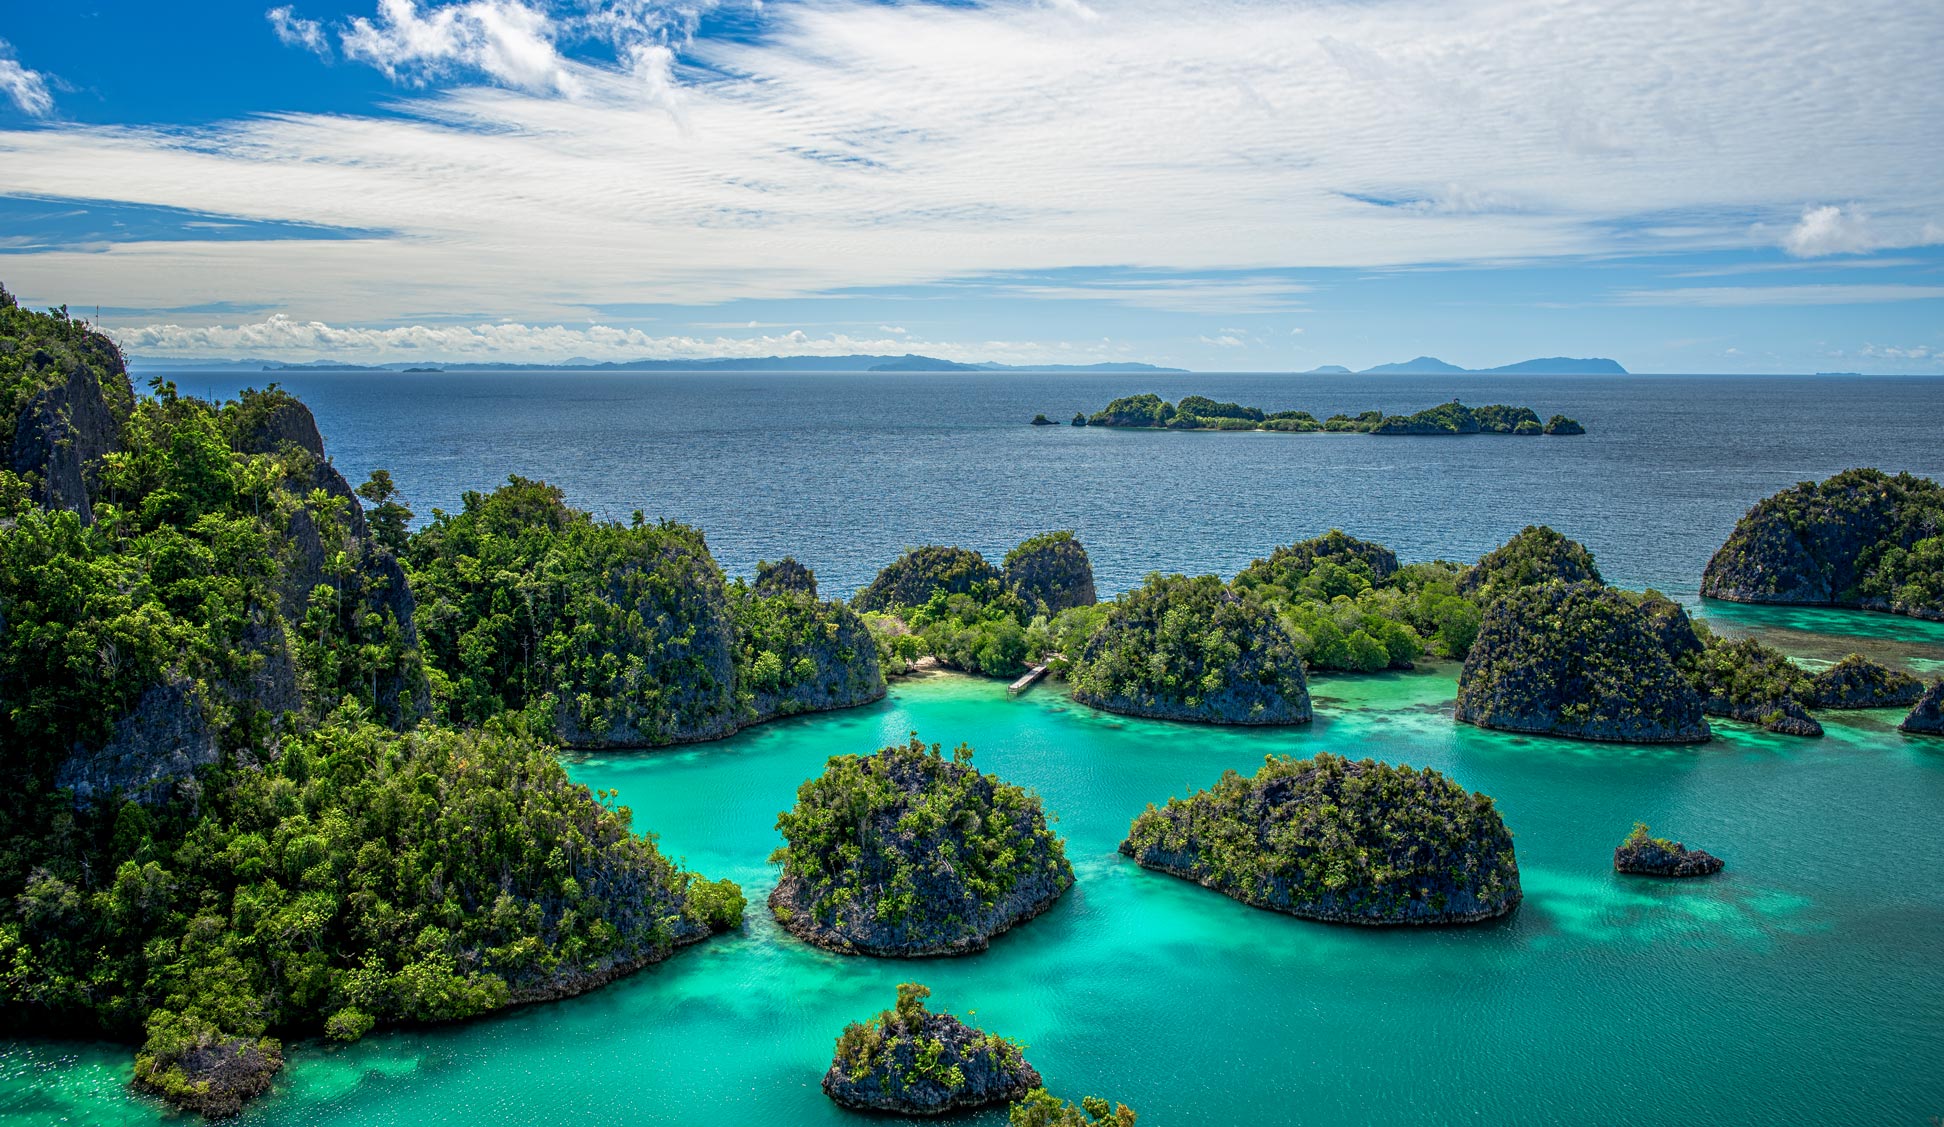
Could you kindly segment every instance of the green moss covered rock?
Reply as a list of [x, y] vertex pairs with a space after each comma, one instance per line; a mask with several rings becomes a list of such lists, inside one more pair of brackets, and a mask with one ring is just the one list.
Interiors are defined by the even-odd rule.
[[1710, 637], [1702, 651], [1680, 660], [1681, 670], [1701, 696], [1707, 714], [1756, 724], [1779, 734], [1818, 737], [1825, 733], [1820, 723], [1806, 712], [1806, 701], [1813, 699], [1814, 691], [1810, 676], [1780, 651], [1752, 639], [1728, 640]]
[[971, 767], [971, 749], [962, 745], [948, 758], [937, 744], [928, 747], [914, 736], [907, 744], [889, 746], [872, 755], [832, 757], [823, 774], [801, 785], [795, 807], [779, 816], [778, 829], [787, 843], [771, 857], [783, 870], [768, 903], [783, 928], [814, 945], [839, 953], [896, 956], [961, 954], [984, 950], [994, 936], [1050, 907], [1073, 884], [1072, 870], [1036, 796]]
[[1944, 486], [1906, 473], [1892, 476], [1875, 469], [1851, 469], [1819, 483], [1804, 482], [1760, 501], [1737, 525], [1703, 572], [1702, 595], [1736, 602], [1838, 606], [1892, 612], [1944, 622]]
[[1490, 797], [1468, 792], [1438, 772], [1321, 754], [1310, 760], [1270, 757], [1252, 779], [1229, 771], [1210, 789], [1148, 809], [1136, 818], [1120, 851], [1144, 866], [1189, 879], [1249, 904], [1319, 920], [1370, 925], [1446, 924], [1484, 920], [1510, 913], [1522, 896], [1511, 836]]
[[1361, 564], [1363, 572], [1374, 582], [1387, 579], [1399, 571], [1399, 562], [1395, 553], [1381, 544], [1362, 540], [1332, 528], [1321, 536], [1274, 549], [1268, 558], [1254, 561], [1237, 576], [1237, 586], [1272, 585], [1293, 589], [1323, 561], [1355, 570]]
[[1483, 556], [1459, 580], [1459, 592], [1482, 604], [1515, 589], [1553, 582], [1603, 582], [1592, 555], [1584, 546], [1545, 526], [1527, 526], [1506, 543]]
[[831, 1100], [851, 1110], [885, 1112], [911, 1116], [933, 1116], [1018, 1101], [1042, 1084], [1040, 1074], [1024, 1059], [1022, 1047], [1016, 1042], [975, 1029], [949, 1013], [931, 1013], [924, 1004], [931, 991], [918, 983], [899, 984], [896, 1005], [870, 1020], [849, 1024], [839, 1038], [831, 1065], [821, 1084]]
[[1093, 605], [1097, 600], [1093, 571], [1085, 548], [1071, 531], [1056, 531], [1034, 536], [1021, 543], [1005, 556], [1003, 574], [1005, 582], [1034, 611], [1051, 616], [1073, 607]]
[[1646, 743], [1680, 743], [1705, 741], [1712, 735], [1702, 715], [1702, 701], [1663, 650], [1646, 615], [1625, 595], [1592, 583], [1553, 583], [1512, 589], [1490, 605], [1461, 672], [1455, 719], [1484, 727], [1589, 740]]
[[1311, 706], [1301, 659], [1286, 629], [1259, 600], [1230, 588], [1217, 578], [1153, 575], [1140, 587], [1123, 595], [1111, 606], [1105, 624], [1090, 638], [1068, 673], [1076, 701], [1109, 711], [1137, 716], [1239, 725], [1298, 724], [1311, 720]]
[[1916, 678], [1873, 661], [1853, 652], [1831, 667], [1812, 676], [1806, 702], [1810, 707], [1832, 709], [1862, 709], [1892, 707], [1908, 707], [1916, 704], [1923, 694], [1925, 686]]
[[949, 595], [965, 593], [982, 583], [1000, 584], [1003, 575], [977, 552], [962, 548], [932, 545], [911, 549], [879, 573], [872, 582], [853, 597], [851, 606], [861, 612], [884, 612], [925, 605], [939, 590]]
[[1652, 837], [1646, 824], [1637, 822], [1629, 836], [1614, 850], [1613, 862], [1615, 871], [1627, 874], [1682, 878], [1710, 875], [1721, 871], [1725, 865], [1720, 859], [1702, 850], [1686, 848], [1681, 842]]

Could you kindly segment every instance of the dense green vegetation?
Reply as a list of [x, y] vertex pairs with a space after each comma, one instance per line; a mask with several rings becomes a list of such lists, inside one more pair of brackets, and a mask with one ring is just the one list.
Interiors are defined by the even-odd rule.
[[1156, 575], [1112, 603], [1104, 621], [1075, 658], [1069, 674], [1076, 700], [1112, 711], [1157, 717], [1235, 724], [1300, 724], [1310, 719], [1310, 705], [1301, 658], [1290, 635], [1270, 609], [1251, 593], [1235, 590], [1213, 576], [1195, 577]]
[[1091, 564], [1084, 547], [1070, 529], [1032, 536], [1007, 553], [1004, 559], [1003, 576], [1006, 583], [1037, 614], [1053, 615], [1073, 607], [1090, 605], [1097, 601]]
[[994, 590], [1003, 589], [1003, 575], [977, 552], [955, 547], [931, 545], [912, 549], [884, 568], [872, 582], [853, 596], [851, 606], [861, 612], [886, 612], [926, 604], [936, 591], [942, 590], [948, 594], [965, 594], [981, 583], [995, 584]]
[[1906, 473], [1892, 476], [1875, 469], [1851, 469], [1820, 483], [1804, 482], [1760, 501], [1737, 525], [1704, 572], [1702, 594], [1733, 601], [1848, 606], [1944, 620], [1944, 486]]
[[1235, 588], [1253, 594], [1276, 612], [1310, 670], [1370, 673], [1388, 668], [1408, 668], [1425, 652], [1462, 659], [1475, 636], [1481, 612], [1474, 602], [1458, 593], [1459, 568], [1441, 561], [1401, 567], [1390, 549], [1332, 530], [1321, 537], [1276, 549], [1268, 558], [1255, 561], [1235, 578]]
[[1338, 414], [1320, 422], [1308, 411], [1290, 410], [1267, 413], [1259, 408], [1192, 395], [1172, 404], [1151, 393], [1116, 398], [1104, 409], [1088, 416], [1075, 415], [1075, 425], [1192, 430], [1257, 430], [1302, 433], [1317, 431], [1386, 434], [1449, 435], [1482, 433], [1527, 435], [1584, 433], [1576, 423], [1555, 414], [1552, 424], [1542, 425], [1537, 414], [1529, 408], [1494, 404], [1474, 409], [1455, 401], [1402, 417], [1371, 410], [1354, 416]]
[[842, 1106], [922, 1116], [1009, 1102], [1039, 1087], [1040, 1075], [1024, 1060], [1022, 1044], [969, 1027], [952, 1015], [929, 1012], [924, 1003], [932, 992], [921, 983], [899, 983], [895, 1006], [868, 1021], [849, 1023], [838, 1040], [830, 1070], [823, 1080], [824, 1091]]
[[1250, 904], [1319, 919], [1366, 924], [1463, 922], [1501, 915], [1516, 906], [1521, 895], [1511, 838], [1490, 797], [1471, 793], [1436, 772], [1323, 754], [1308, 760], [1270, 756], [1252, 779], [1228, 770], [1213, 787], [1159, 808], [1151, 805], [1135, 819], [1120, 851], [1146, 866], [1180, 875]]
[[1012, 1106], [1009, 1112], [1009, 1127], [1134, 1127], [1138, 1116], [1124, 1104], [1110, 1104], [1103, 1098], [1087, 1096], [1077, 1106], [1057, 1098], [1042, 1088], [1031, 1092], [1022, 1100]]
[[[0, 1020], [13, 1028], [141, 1040], [136, 1082], [181, 1107], [226, 1115], [266, 1088], [288, 1034], [357, 1038], [378, 1024], [446, 1020], [594, 986], [741, 919], [740, 889], [685, 873], [629, 827], [629, 814], [572, 783], [524, 717], [480, 709], [469, 732], [421, 724], [436, 684], [441, 713], [461, 707], [453, 686], [476, 674], [489, 692], [513, 693], [519, 679], [489, 658], [427, 668], [408, 579], [395, 556], [411, 516], [382, 472], [355, 493], [327, 460], [308, 410], [275, 387], [219, 405], [184, 396], [160, 379], [136, 399], [112, 344], [59, 315], [32, 315], [0, 301], [0, 364], [11, 409], [32, 422], [28, 458], [0, 468], [0, 811]], [[449, 585], [530, 630], [554, 590], [536, 581], [495, 602], [447, 556], [426, 556], [453, 572]], [[448, 655], [478, 658], [488, 633], [470, 624]], [[512, 497], [554, 515], [546, 489], [533, 484]], [[41, 472], [60, 473], [61, 489], [39, 490]]]
[[961, 744], [948, 758], [939, 744], [927, 746], [914, 735], [906, 744], [889, 746], [872, 755], [833, 756], [823, 774], [802, 784], [795, 807], [779, 815], [777, 826], [786, 843], [770, 858], [783, 869], [770, 906], [781, 924], [799, 936], [832, 950], [878, 954], [958, 953], [983, 949], [990, 937], [1044, 909], [1072, 884], [1072, 871], [1036, 795], [971, 767], [972, 749]]

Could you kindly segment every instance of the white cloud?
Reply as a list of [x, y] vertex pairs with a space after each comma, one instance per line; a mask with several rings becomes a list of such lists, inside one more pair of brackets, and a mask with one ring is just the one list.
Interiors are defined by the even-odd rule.
[[[1868, 0], [1844, 7], [1729, 0], [1389, 0], [1381, 4], [1289, 3], [1284, 0], [1089, 0], [1095, 21], [1031, 0], [945, 5], [829, 0], [765, 7], [760, 37], [681, 43], [680, 3], [537, 7], [541, 0], [390, 1], [342, 31], [342, 49], [406, 81], [466, 83], [405, 98], [382, 116], [270, 114], [196, 130], [75, 126], [0, 133], [0, 194], [89, 197], [381, 233], [360, 239], [135, 243], [14, 254], [8, 266], [37, 289], [146, 309], [234, 299], [240, 294], [337, 323], [470, 311], [574, 322], [602, 303], [695, 304], [995, 276], [1027, 295], [1226, 315], [1301, 310], [1301, 290], [1264, 271], [1506, 261], [1749, 244], [1749, 217], [1793, 212], [1803, 200], [1864, 200], [1873, 230], [1891, 240], [1944, 213], [1932, 139], [1944, 112], [1944, 85], [1901, 78], [1934, 71], [1944, 5]], [[1017, 283], [1021, 272], [1113, 267], [1134, 282]], [[607, 63], [575, 58], [573, 43], [599, 33], [627, 44]], [[1803, 81], [1803, 44], [1814, 44], [1816, 81]]]
[[331, 50], [325, 31], [318, 21], [295, 16], [293, 8], [287, 5], [270, 9], [265, 14], [279, 40], [287, 46], [300, 47], [320, 56], [329, 58]]
[[258, 357], [300, 360], [327, 356], [387, 363], [399, 360], [553, 362], [576, 356], [599, 360], [668, 359], [802, 355], [900, 354], [910, 350], [961, 361], [995, 360], [1021, 362], [1085, 359], [1108, 353], [1108, 341], [1091, 344], [1004, 341], [924, 342], [901, 338], [862, 338], [836, 332], [815, 337], [801, 330], [740, 337], [648, 334], [640, 329], [593, 324], [578, 327], [510, 322], [467, 324], [414, 324], [380, 327], [341, 326], [277, 314], [257, 322], [233, 325], [185, 325], [166, 322], [106, 329], [126, 351], [139, 356]]
[[582, 85], [555, 46], [556, 28], [548, 13], [515, 0], [476, 0], [421, 9], [416, 0], [380, 0], [376, 18], [355, 17], [340, 37], [346, 58], [370, 63], [394, 79], [425, 81], [464, 69], [480, 71], [505, 85], [532, 92], [578, 95]]
[[26, 68], [13, 57], [10, 43], [0, 38], [0, 92], [4, 92], [22, 113], [37, 117], [46, 116], [53, 109], [53, 101], [45, 76], [38, 72]]
[[1868, 344], [1860, 351], [1863, 356], [1874, 358], [1894, 360], [1944, 360], [1944, 348], [1923, 345], [1908, 347], [1880, 346]]
[[1863, 253], [1883, 245], [1873, 231], [1867, 215], [1852, 205], [1847, 208], [1832, 205], [1804, 208], [1800, 221], [1783, 236], [1781, 244], [1784, 250], [1792, 256], [1806, 258], [1830, 255]]
[[1702, 287], [1624, 291], [1615, 296], [1614, 304], [1633, 306], [1693, 306], [1718, 307], [1795, 306], [1870, 304], [1944, 298], [1944, 286], [1893, 284], [1812, 284], [1805, 285]]

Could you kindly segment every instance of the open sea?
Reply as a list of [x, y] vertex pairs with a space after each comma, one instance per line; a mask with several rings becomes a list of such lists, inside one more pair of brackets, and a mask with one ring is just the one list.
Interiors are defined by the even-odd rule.
[[[1318, 721], [1300, 730], [1227, 730], [1114, 717], [1072, 704], [1055, 685], [1009, 699], [1002, 683], [946, 674], [896, 684], [880, 705], [764, 725], [717, 744], [570, 758], [577, 780], [615, 789], [672, 856], [745, 886], [748, 927], [586, 996], [449, 1027], [382, 1031], [351, 1047], [296, 1043], [273, 1095], [247, 1110], [242, 1123], [360, 1127], [593, 1124], [723, 1127], [861, 1124], [817, 1088], [842, 1025], [887, 1007], [900, 980], [930, 984], [933, 1004], [1019, 1040], [1056, 1094], [1124, 1100], [1148, 1127], [1236, 1124], [1910, 1125], [1944, 1116], [1944, 742], [1896, 733], [1902, 710], [1823, 714], [1828, 736], [1805, 741], [1718, 721], [1713, 743], [1680, 748], [1598, 745], [1507, 735], [1452, 724], [1456, 666], [1312, 681]], [[1747, 507], [1782, 486], [1864, 464], [1944, 479], [1944, 380], [1911, 378], [885, 374], [274, 374], [313, 406], [336, 464], [354, 481], [385, 466], [422, 516], [517, 473], [563, 485], [572, 503], [621, 520], [634, 509], [699, 525], [730, 574], [789, 553], [816, 569], [827, 594], [849, 594], [907, 545], [959, 543], [995, 557], [1033, 531], [1072, 527], [1089, 549], [1104, 596], [1159, 570], [1229, 574], [1276, 546], [1338, 527], [1414, 558], [1473, 559], [1528, 523], [1547, 523], [1588, 544], [1611, 582], [1659, 588], [1694, 604], [1703, 564]], [[1139, 810], [1276, 755], [1326, 751], [1436, 768], [1496, 798], [1515, 839], [1527, 899], [1508, 920], [1458, 929], [1376, 930], [1318, 924], [1254, 909], [1119, 858], [1114, 849]], [[765, 911], [776, 815], [831, 754], [870, 751], [915, 729], [928, 740], [972, 743], [980, 766], [1040, 792], [1066, 838], [1079, 883], [1056, 907], [971, 957], [908, 962], [827, 955], [782, 934]], [[1143, 390], [1329, 413], [1504, 402], [1577, 417], [1590, 434], [1567, 438], [1158, 433], [1026, 426]], [[127, 1093], [133, 1051], [119, 1044], [0, 1042], [0, 1127], [160, 1123], [160, 1106]], [[1717, 628], [1758, 634], [1813, 665], [1859, 649], [1929, 678], [1944, 675], [1944, 625], [1849, 611], [1702, 606]], [[1720, 877], [1673, 883], [1615, 876], [1610, 852], [1636, 819], [1727, 859]], [[175, 373], [183, 392], [232, 394], [237, 375]]]

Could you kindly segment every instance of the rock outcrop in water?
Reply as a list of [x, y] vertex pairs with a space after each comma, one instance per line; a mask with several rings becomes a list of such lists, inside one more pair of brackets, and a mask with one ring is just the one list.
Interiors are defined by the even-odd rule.
[[1215, 577], [1155, 576], [1111, 605], [1105, 624], [1085, 644], [1068, 674], [1076, 701], [1111, 712], [1147, 717], [1232, 725], [1283, 725], [1309, 722], [1312, 713], [1305, 675], [1295, 644], [1274, 614], [1252, 596], [1232, 589]]
[[283, 1064], [282, 1047], [275, 1039], [227, 1036], [205, 1024], [171, 1017], [151, 1023], [150, 1039], [136, 1059], [134, 1087], [161, 1097], [171, 1108], [215, 1119], [238, 1115], [246, 1103], [267, 1092]]
[[1905, 733], [1944, 736], [1944, 678], [1940, 678], [1926, 692], [1899, 727]]
[[896, 1005], [870, 1021], [850, 1024], [839, 1038], [831, 1065], [822, 1082], [823, 1091], [840, 1106], [854, 1110], [926, 1117], [1016, 1102], [1041, 1085], [1041, 1075], [1025, 1060], [1020, 1044], [970, 1027], [952, 1014], [929, 1012], [924, 1003], [931, 990], [918, 983], [899, 984]]
[[1863, 709], [1912, 706], [1923, 696], [1924, 686], [1917, 678], [1870, 660], [1853, 652], [1831, 667], [1811, 677], [1808, 702], [1811, 707], [1831, 709]]
[[1461, 673], [1455, 719], [1484, 727], [1589, 740], [1643, 743], [1705, 742], [1712, 735], [1702, 715], [1702, 701], [1667, 656], [1646, 613], [1620, 592], [1584, 582], [1512, 588], [1489, 606]]
[[1576, 420], [1563, 415], [1555, 414], [1545, 423], [1543, 433], [1549, 436], [1580, 436], [1586, 433], [1584, 427]]
[[801, 785], [795, 807], [779, 816], [778, 829], [787, 843], [771, 857], [783, 867], [768, 904], [782, 927], [811, 944], [839, 953], [902, 956], [962, 954], [984, 950], [993, 937], [1051, 907], [1073, 883], [1073, 872], [1036, 796], [971, 767], [971, 749], [962, 745], [948, 758], [937, 744], [927, 747], [914, 735], [908, 744], [889, 746], [870, 756], [833, 756], [823, 774]]
[[1024, 541], [1005, 556], [1003, 572], [1004, 580], [1028, 606], [1043, 614], [1054, 615], [1069, 608], [1095, 604], [1097, 596], [1090, 560], [1084, 547], [1071, 531], [1057, 531], [1034, 536]]
[[1646, 824], [1637, 822], [1629, 836], [1615, 850], [1613, 860], [1615, 870], [1619, 873], [1681, 878], [1709, 875], [1720, 872], [1725, 865], [1720, 859], [1704, 851], [1687, 849], [1682, 843], [1652, 837]]
[[1490, 797], [1468, 792], [1438, 772], [1321, 754], [1310, 760], [1270, 757], [1252, 779], [1229, 771], [1210, 789], [1148, 809], [1136, 818], [1120, 851], [1143, 866], [1183, 877], [1252, 905], [1319, 920], [1369, 925], [1449, 924], [1484, 920], [1510, 913], [1522, 896], [1511, 836]]
[[1736, 602], [1853, 607], [1944, 621], [1944, 486], [1906, 473], [1892, 476], [1875, 469], [1851, 469], [1820, 483], [1805, 482], [1760, 501], [1738, 524], [1703, 572], [1702, 595]]

